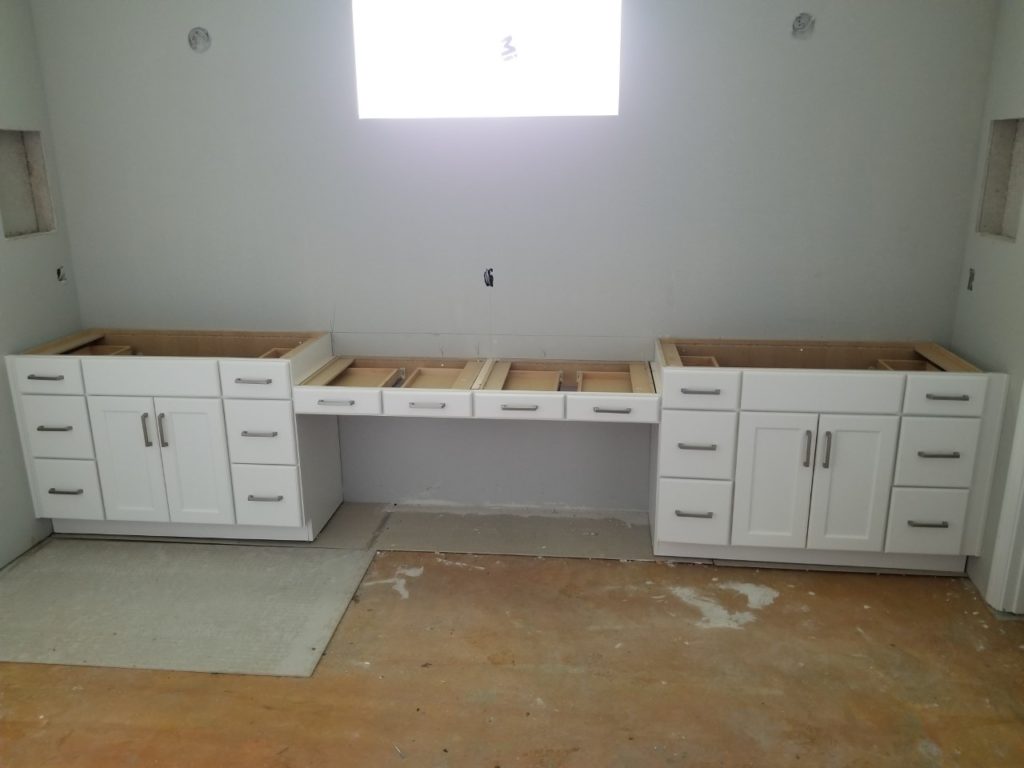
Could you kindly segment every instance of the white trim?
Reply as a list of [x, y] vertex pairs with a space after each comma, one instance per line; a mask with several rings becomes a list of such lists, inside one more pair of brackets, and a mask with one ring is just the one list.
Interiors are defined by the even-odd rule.
[[310, 523], [294, 528], [263, 526], [188, 524], [98, 520], [94, 521], [62, 519], [52, 519], [54, 533], [112, 536], [146, 536], [172, 538], [309, 541], [313, 540]]

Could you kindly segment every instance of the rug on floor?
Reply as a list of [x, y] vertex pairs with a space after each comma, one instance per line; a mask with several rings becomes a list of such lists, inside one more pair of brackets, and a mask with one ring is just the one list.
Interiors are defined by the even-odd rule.
[[369, 551], [179, 543], [51, 539], [0, 572], [0, 661], [4, 661], [304, 677], [311, 675], [374, 555]]

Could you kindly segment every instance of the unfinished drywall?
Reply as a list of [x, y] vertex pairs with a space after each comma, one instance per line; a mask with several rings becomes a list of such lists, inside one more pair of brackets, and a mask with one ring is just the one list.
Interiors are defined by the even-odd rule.
[[[999, 533], [1009, 459], [1014, 439], [1024, 439], [1023, 435], [1015, 435], [1024, 377], [1024, 243], [971, 231], [968, 236], [952, 345], [955, 350], [985, 368], [1010, 373], [1010, 388], [982, 557], [972, 562], [970, 570], [973, 578], [998, 608], [1012, 608], [1002, 597], [1007, 572], [1000, 567], [994, 583], [989, 583], [997, 537]], [[1000, 4], [990, 86], [983, 124], [986, 134], [991, 121], [1017, 118], [1024, 114], [1024, 4], [1014, 0], [1005, 0]], [[986, 146], [979, 153], [975, 211], [978, 216], [987, 171]], [[1019, 573], [1022, 552], [1017, 551], [1012, 568]], [[1008, 514], [1015, 516], [1020, 513], [1011, 497]], [[974, 273], [973, 290], [966, 289], [971, 269]], [[1022, 202], [1018, 197], [1013, 215], [1019, 216]], [[1004, 542], [1010, 529], [1003, 527]]]
[[[70, 272], [69, 249], [65, 233], [59, 230], [12, 239], [0, 238], [0, 355], [19, 351], [49, 338], [70, 332], [79, 325], [78, 303], [72, 284], [57, 282], [56, 269], [62, 266]], [[45, 136], [48, 129], [45, 103], [35, 47], [31, 15], [28, 0], [0, 0], [0, 113], [4, 127], [39, 131]], [[0, 567], [49, 533], [49, 523], [34, 520], [29, 491], [5, 368], [0, 365]], [[58, 200], [51, 163], [51, 194]]]

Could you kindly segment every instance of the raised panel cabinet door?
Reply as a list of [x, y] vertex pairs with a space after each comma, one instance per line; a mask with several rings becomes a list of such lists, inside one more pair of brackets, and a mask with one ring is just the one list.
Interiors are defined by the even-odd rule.
[[814, 452], [818, 421], [818, 414], [782, 413], [744, 413], [740, 417], [737, 444], [737, 463], [731, 544], [738, 545], [796, 548], [805, 548], [813, 472]]
[[103, 397], [91, 396], [87, 398], [106, 519], [123, 521], [164, 522], [169, 520], [162, 462], [156, 431], [156, 416], [151, 397]]
[[231, 524], [235, 522], [234, 508], [223, 407], [221, 399], [156, 398], [157, 436], [162, 454], [171, 521], [179, 523], [202, 523]]
[[822, 414], [819, 420], [817, 447], [809, 521], [807, 547], [813, 549], [881, 552], [883, 548], [895, 460], [899, 421], [897, 416], [843, 416]]

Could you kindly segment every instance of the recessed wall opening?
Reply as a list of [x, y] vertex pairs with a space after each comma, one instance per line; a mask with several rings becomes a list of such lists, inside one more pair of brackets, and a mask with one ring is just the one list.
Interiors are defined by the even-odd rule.
[[986, 177], [978, 226], [978, 232], [1016, 240], [1024, 195], [1024, 119], [1003, 119], [992, 121]]
[[0, 218], [2, 222], [4, 238], [10, 238], [54, 230], [54, 215], [45, 167], [40, 133], [36, 131], [0, 130]]

